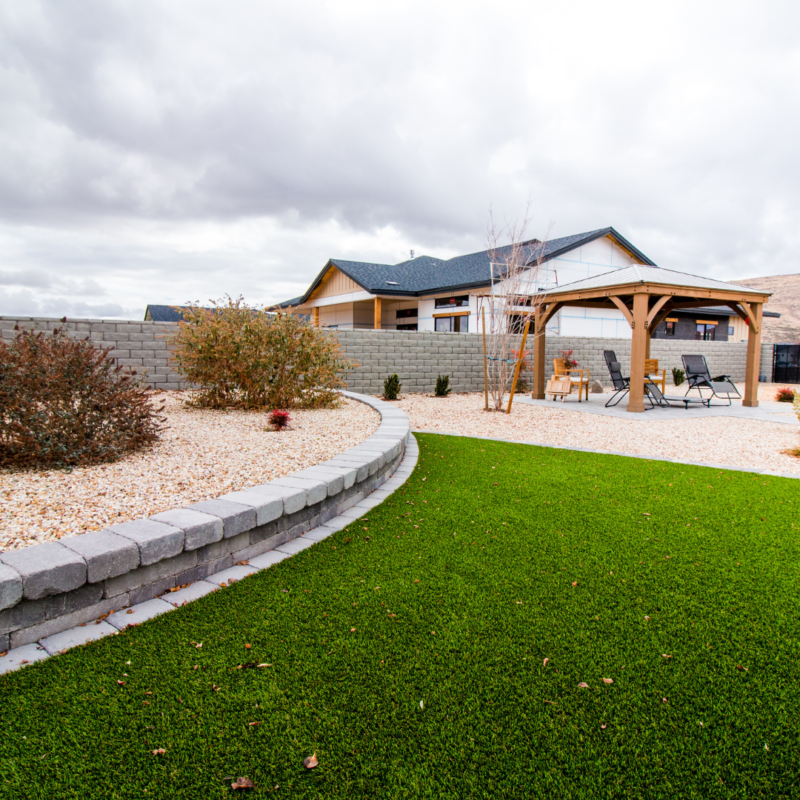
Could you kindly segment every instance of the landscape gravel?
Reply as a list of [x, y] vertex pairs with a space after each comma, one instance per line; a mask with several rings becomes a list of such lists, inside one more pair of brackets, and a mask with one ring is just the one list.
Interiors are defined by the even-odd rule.
[[216, 411], [192, 409], [182, 404], [182, 392], [161, 393], [157, 399], [164, 402], [167, 425], [161, 440], [153, 449], [137, 453], [115, 463], [65, 471], [28, 472], [16, 470], [0, 470], [0, 552], [78, 534], [181, 507], [279, 478], [326, 460], [354, 446], [376, 432], [381, 416], [367, 405], [346, 399], [338, 409], [292, 411], [291, 429], [280, 433], [269, 431], [266, 412]]
[[[800, 447], [800, 429], [791, 425], [718, 416], [677, 421], [633, 421], [561, 409], [514, 403], [511, 414], [484, 411], [484, 398], [481, 392], [437, 398], [431, 395], [403, 395], [396, 404], [409, 415], [412, 430], [501, 438], [509, 440], [683, 460], [751, 469], [800, 474], [800, 458], [785, 452]], [[771, 400], [775, 397], [773, 387], [760, 387], [759, 400]], [[787, 404], [786, 414], [792, 414], [792, 406]]]

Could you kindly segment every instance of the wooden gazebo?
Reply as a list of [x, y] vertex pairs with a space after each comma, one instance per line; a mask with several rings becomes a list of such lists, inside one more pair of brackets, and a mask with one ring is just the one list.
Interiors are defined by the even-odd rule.
[[534, 359], [533, 398], [543, 399], [545, 395], [545, 331], [547, 323], [561, 307], [615, 308], [622, 312], [632, 329], [629, 402], [626, 409], [631, 412], [645, 411], [644, 399], [645, 361], [650, 355], [651, 335], [663, 319], [676, 309], [707, 307], [710, 303], [728, 307], [748, 324], [746, 375], [743, 406], [758, 407], [757, 391], [758, 387], [763, 306], [768, 300], [771, 293], [712, 279], [645, 265], [632, 266], [575, 282], [537, 295], [534, 325], [535, 332], [533, 350]]

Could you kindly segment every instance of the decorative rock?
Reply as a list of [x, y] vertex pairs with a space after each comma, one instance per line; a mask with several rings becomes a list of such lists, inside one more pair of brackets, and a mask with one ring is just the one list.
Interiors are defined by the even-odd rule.
[[184, 550], [193, 550], [208, 544], [221, 540], [223, 536], [223, 522], [218, 517], [192, 509], [174, 509], [151, 516], [150, 519], [158, 522], [162, 522], [183, 530], [185, 535]]
[[590, 389], [591, 393], [599, 394], [603, 394], [603, 388], [602, 384], [599, 380], [595, 380], [592, 384]]
[[13, 568], [23, 578], [23, 598], [33, 600], [76, 589], [86, 582], [87, 570], [86, 563], [78, 554], [56, 542], [46, 542], [35, 546], [3, 553], [0, 557], [0, 561]]
[[182, 550], [184, 542], [184, 531], [173, 526], [147, 519], [142, 519], [111, 526], [107, 529], [127, 538], [136, 543], [139, 548], [141, 566], [148, 565], [179, 554]]
[[99, 530], [76, 536], [61, 539], [59, 543], [78, 554], [87, 564], [87, 583], [97, 583], [111, 577], [114, 577], [134, 569], [139, 565], [139, 547], [129, 539], [107, 530]]

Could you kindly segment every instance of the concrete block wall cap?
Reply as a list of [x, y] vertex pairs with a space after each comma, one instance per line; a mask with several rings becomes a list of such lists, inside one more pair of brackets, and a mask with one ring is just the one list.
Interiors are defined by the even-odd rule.
[[138, 545], [127, 538], [108, 530], [100, 530], [61, 539], [60, 543], [80, 556], [87, 564], [87, 580], [91, 585], [132, 570], [139, 566], [140, 558]]
[[181, 553], [184, 545], [184, 531], [168, 524], [147, 519], [141, 519], [111, 526], [107, 529], [127, 538], [136, 543], [139, 548], [141, 566], [149, 565]]
[[324, 462], [297, 473], [301, 475], [307, 473], [312, 477], [318, 473], [323, 474], [326, 472], [334, 472], [343, 477], [343, 488], [348, 489], [353, 486], [357, 478], [358, 470], [356, 466], [345, 466], [341, 464], [336, 464], [328, 462]]
[[269, 497], [276, 498], [281, 498], [283, 503], [284, 514], [290, 514], [295, 513], [305, 507], [307, 503], [307, 495], [305, 489], [300, 489], [295, 487], [279, 486], [274, 485], [274, 482], [269, 482], [251, 487], [247, 487], [244, 491], [248, 493], [253, 492]]
[[245, 505], [249, 505], [256, 510], [256, 525], [263, 525], [280, 517], [284, 512], [284, 501], [282, 496], [257, 491], [255, 488], [248, 491], [240, 491], [223, 495], [220, 499]]
[[356, 470], [356, 481], [360, 483], [369, 476], [369, 469], [370, 461], [367, 459], [355, 459], [337, 458], [327, 462], [323, 462], [327, 465], [341, 467], [345, 469], [352, 469]]
[[334, 470], [328, 470], [312, 467], [301, 471], [292, 473], [287, 477], [295, 478], [299, 478], [322, 482], [326, 484], [328, 497], [336, 495], [342, 492], [344, 488], [344, 479], [342, 475]]
[[23, 598], [34, 600], [75, 589], [86, 583], [87, 569], [85, 561], [75, 552], [56, 542], [47, 542], [33, 546], [0, 554], [0, 561], [13, 569], [21, 576], [23, 583]]
[[23, 583], [21, 575], [15, 570], [9, 566], [0, 563], [0, 611], [15, 605], [21, 600], [23, 592]]
[[250, 506], [219, 499], [214, 499], [192, 504], [186, 508], [217, 517], [223, 522], [223, 538], [229, 538], [252, 529], [256, 526], [256, 513], [254, 508]]
[[328, 495], [328, 488], [326, 483], [312, 479], [292, 477], [284, 477], [270, 482], [270, 485], [280, 486], [297, 489], [303, 489], [306, 493], [306, 504], [310, 506], [323, 501]]
[[175, 509], [150, 516], [151, 520], [168, 524], [184, 530], [184, 550], [193, 550], [208, 544], [218, 541], [223, 538], [224, 528], [222, 520], [215, 516], [193, 509]]

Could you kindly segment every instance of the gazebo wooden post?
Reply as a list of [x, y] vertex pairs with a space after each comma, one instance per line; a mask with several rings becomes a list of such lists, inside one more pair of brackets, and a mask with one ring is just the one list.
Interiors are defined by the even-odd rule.
[[649, 332], [646, 326], [649, 295], [645, 292], [638, 292], [633, 295], [632, 334], [629, 401], [627, 407], [627, 412], [644, 412], [644, 392], [645, 362]]
[[758, 407], [758, 390], [760, 366], [761, 342], [761, 333], [763, 314], [763, 304], [752, 302], [751, 307], [755, 324], [751, 320], [748, 333], [745, 390], [742, 405], [748, 407]]
[[546, 323], [543, 323], [544, 316], [541, 308], [537, 308], [535, 312], [534, 323], [533, 364], [533, 378], [532, 399], [544, 399], [545, 395], [545, 331]]

